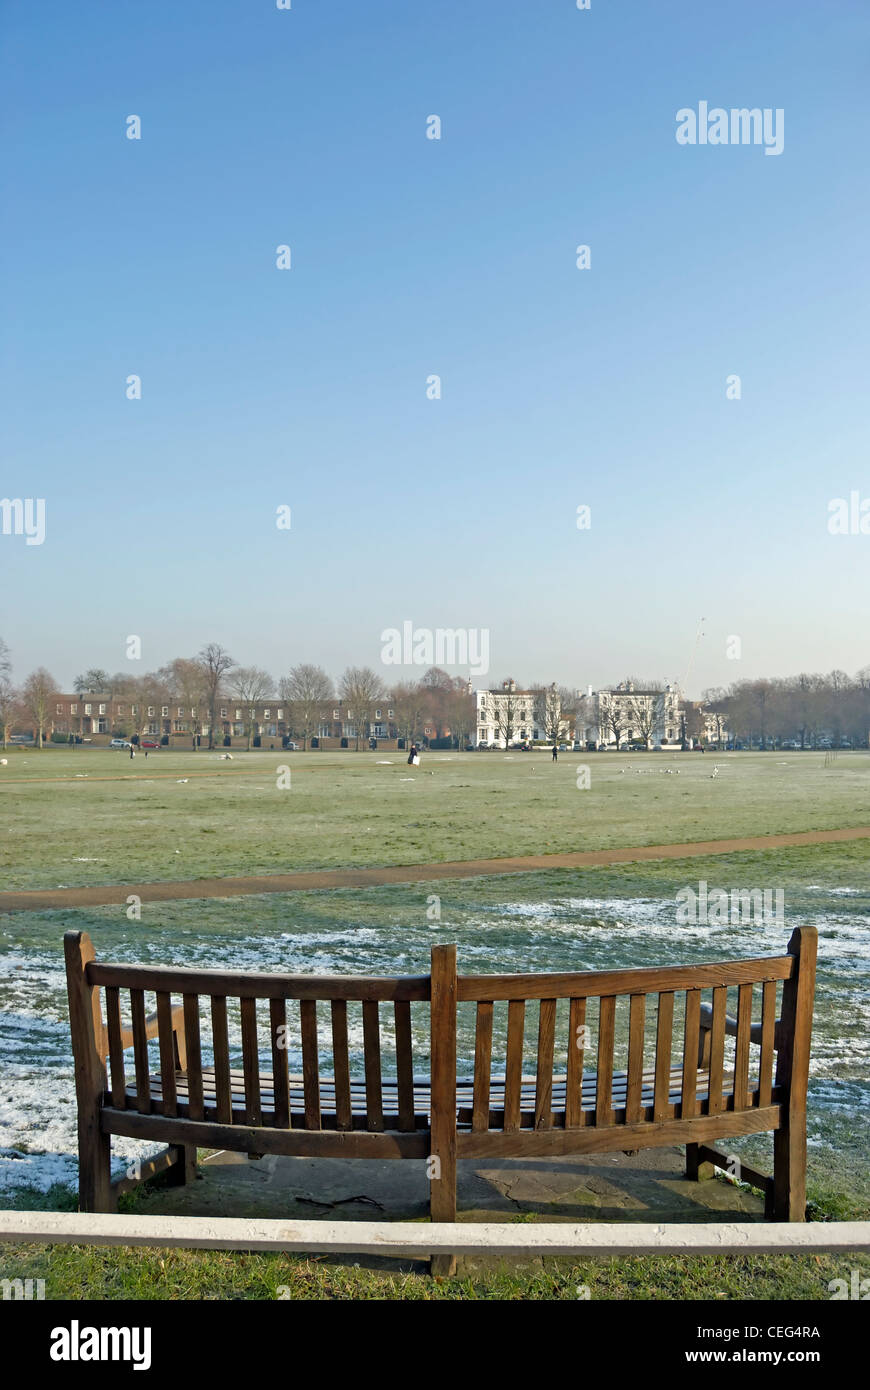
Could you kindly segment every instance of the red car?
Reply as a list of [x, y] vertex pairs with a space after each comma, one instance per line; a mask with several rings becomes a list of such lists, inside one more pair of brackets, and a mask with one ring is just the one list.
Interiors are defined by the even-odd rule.
[[158, 749], [161, 747], [159, 739], [154, 737], [141, 738], [139, 746], [143, 749], [151, 750]]

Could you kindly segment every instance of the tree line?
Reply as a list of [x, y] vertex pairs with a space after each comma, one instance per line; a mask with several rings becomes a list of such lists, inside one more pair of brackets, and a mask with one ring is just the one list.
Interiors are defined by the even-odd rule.
[[[242, 712], [249, 748], [253, 737], [253, 707], [274, 700], [283, 711], [286, 733], [308, 747], [324, 722], [332, 722], [333, 705], [341, 703], [344, 720], [353, 725], [355, 746], [359, 749], [367, 739], [378, 709], [383, 709], [383, 722], [394, 725], [399, 737], [411, 742], [419, 740], [428, 727], [438, 739], [450, 734], [463, 747], [474, 731], [474, 704], [465, 680], [432, 667], [418, 680], [387, 685], [370, 667], [348, 666], [336, 681], [320, 666], [301, 662], [277, 679], [260, 667], [240, 665], [219, 643], [208, 643], [195, 657], [175, 659], [156, 670], [139, 676], [92, 667], [77, 676], [72, 686], [78, 695], [101, 695], [138, 709], [137, 728], [132, 727], [132, 715], [111, 732], [122, 736], [141, 731], [142, 713], [150, 707], [184, 706], [193, 738], [204, 735], [209, 748], [214, 748], [220, 722], [222, 702], [235, 701]], [[12, 681], [9, 647], [0, 637], [0, 731], [4, 747], [15, 725], [32, 726], [39, 747], [43, 746], [61, 692], [57, 681], [45, 667], [36, 668], [18, 687]], [[386, 706], [393, 712], [387, 721]]]

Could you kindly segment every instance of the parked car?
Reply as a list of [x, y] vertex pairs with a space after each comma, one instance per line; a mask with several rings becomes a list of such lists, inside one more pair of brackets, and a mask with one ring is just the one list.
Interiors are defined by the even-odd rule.
[[109, 747], [117, 749], [129, 749], [132, 745], [130, 741], [122, 738], [113, 738], [111, 741]]
[[153, 736], [146, 736], [140, 739], [140, 746], [142, 749], [155, 750], [160, 748], [160, 741], [159, 737]]

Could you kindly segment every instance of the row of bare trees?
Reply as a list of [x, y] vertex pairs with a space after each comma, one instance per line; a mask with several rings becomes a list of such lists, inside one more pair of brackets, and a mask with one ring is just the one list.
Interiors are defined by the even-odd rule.
[[724, 724], [737, 739], [764, 747], [772, 743], [794, 742], [801, 748], [812, 747], [822, 740], [831, 740], [835, 746], [844, 740], [866, 747], [870, 739], [870, 667], [864, 667], [851, 677], [839, 669], [826, 674], [802, 673], [791, 677], [737, 681], [727, 688], [711, 688], [703, 692], [703, 702], [708, 711], [721, 716]]
[[[153, 672], [137, 677], [124, 672], [112, 674], [101, 668], [89, 668], [74, 680], [74, 691], [81, 696], [105, 695], [115, 702], [123, 702], [131, 717], [116, 721], [112, 732], [123, 736], [142, 731], [142, 716], [133, 725], [132, 706], [142, 715], [149, 709], [181, 705], [194, 743], [207, 728], [208, 748], [214, 748], [222, 704], [232, 700], [242, 713], [248, 748], [253, 741], [260, 706], [273, 699], [282, 706], [287, 733], [308, 747], [323, 723], [331, 723], [335, 701], [341, 702], [344, 723], [353, 727], [356, 748], [364, 746], [379, 709], [386, 705], [394, 712], [388, 721], [383, 709], [382, 722], [395, 724], [399, 737], [411, 742], [421, 740], [424, 728], [434, 729], [434, 738], [449, 734], [464, 746], [474, 729], [474, 704], [465, 682], [433, 667], [417, 682], [405, 682], [388, 687], [371, 667], [349, 666], [336, 681], [319, 666], [301, 662], [277, 680], [260, 667], [239, 665], [222, 645], [209, 642], [195, 657], [177, 658]], [[32, 728], [40, 748], [52, 724], [59, 696], [59, 685], [48, 670], [39, 667], [17, 688], [12, 681], [9, 648], [0, 637], [0, 733], [4, 747], [14, 727]]]

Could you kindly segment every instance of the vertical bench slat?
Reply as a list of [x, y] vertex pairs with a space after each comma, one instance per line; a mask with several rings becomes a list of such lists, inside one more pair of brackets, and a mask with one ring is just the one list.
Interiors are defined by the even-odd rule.
[[626, 1094], [626, 1124], [637, 1123], [642, 1120], [642, 1088], [645, 1041], [645, 1004], [646, 996], [642, 994], [632, 994], [630, 999], [628, 1062], [628, 1070]]
[[333, 1049], [333, 1068], [334, 1074], [337, 1129], [347, 1131], [353, 1128], [351, 1099], [346, 1000], [331, 1000], [331, 1018]]
[[397, 1079], [398, 1123], [400, 1132], [412, 1132], [415, 1128], [415, 1112], [413, 1078], [413, 1061], [410, 1001], [394, 1001]]
[[379, 1022], [379, 1008], [377, 1000], [365, 1000], [362, 1004], [367, 1121], [368, 1131], [381, 1132], [384, 1128], [381, 1077], [381, 1068]]
[[317, 1030], [316, 1004], [315, 1000], [300, 1000], [300, 1009], [305, 1124], [306, 1129], [320, 1129], [320, 1120], [319, 1066]]
[[674, 994], [671, 990], [658, 994], [658, 1003], [656, 1033], [656, 1051], [654, 1093], [654, 1122], [659, 1123], [666, 1120], [669, 1100], [674, 1004]]
[[477, 1003], [476, 1022], [473, 1091], [472, 1131], [479, 1133], [489, 1130], [491, 1068], [492, 1060], [493, 1002], [482, 1001]]
[[279, 1128], [291, 1128], [291, 1118], [289, 1092], [289, 1074], [286, 1005], [284, 998], [271, 998], [270, 1003], [270, 1026], [272, 1061], [274, 1116], [275, 1126]]
[[595, 1120], [596, 1126], [610, 1126], [613, 1122], [612, 1097], [613, 1063], [615, 1020], [615, 996], [601, 996], [599, 1004], [599, 1029], [598, 1040]]
[[151, 1099], [144, 1001], [144, 991], [140, 989], [131, 989], [131, 1010], [136, 1086], [136, 1107], [138, 1112], [145, 1114], [151, 1113]]
[[710, 1031], [710, 1061], [708, 1111], [709, 1115], [721, 1113], [724, 1107], [723, 1090], [724, 1055], [727, 991], [726, 986], [716, 986], [712, 992], [712, 1027]]
[[697, 1080], [700, 1032], [700, 1018], [701, 990], [691, 989], [685, 993], [685, 1023], [681, 1093], [681, 1119], [692, 1118], [698, 1113], [697, 1099]]
[[776, 1012], [776, 981], [766, 981], [762, 988], [762, 1023], [759, 1069], [758, 1105], [763, 1108], [771, 1103]]
[[510, 1000], [508, 1007], [508, 1025], [506, 1055], [504, 1127], [505, 1132], [513, 1132], [519, 1129], [521, 1114], [521, 1085], [522, 1079], [525, 1012], [525, 1000]]
[[110, 1063], [112, 1105], [117, 1109], [126, 1109], [126, 1079], [124, 1063], [119, 987], [105, 986], [105, 997], [107, 1020], [107, 1029]]
[[162, 1098], [162, 1115], [167, 1116], [177, 1116], [177, 1097], [171, 995], [165, 991], [157, 991], [156, 997], [157, 1003], [158, 1035]]
[[189, 1118], [201, 1121], [204, 1117], [204, 1107], [199, 1009], [199, 1000], [196, 994], [184, 993], [183, 1000], [184, 1030]]
[[737, 1034], [736, 1038], [734, 1081], [734, 1111], [749, 1108], [750, 1102], [748, 1089], [753, 992], [753, 984], [741, 984], [738, 991]]
[[219, 1123], [232, 1124], [232, 1100], [230, 1071], [226, 996], [212, 996], [211, 1001], [214, 1059], [216, 1106], [217, 1119]]
[[548, 1129], [553, 1127], [552, 1100], [552, 1084], [555, 1035], [556, 999], [542, 999], [540, 1003], [538, 1037], [535, 1101], [535, 1130]]
[[245, 1103], [245, 1123], [249, 1125], [260, 1125], [262, 1120], [261, 1094], [260, 1084], [256, 1008], [256, 998], [245, 998], [240, 999]]
[[584, 1055], [583, 1036], [582, 1030], [585, 1028], [586, 998], [571, 998], [569, 1008], [569, 1037], [566, 1082], [566, 1128], [580, 1128], [584, 1122], [584, 1116], [582, 1108], [582, 1086]]

